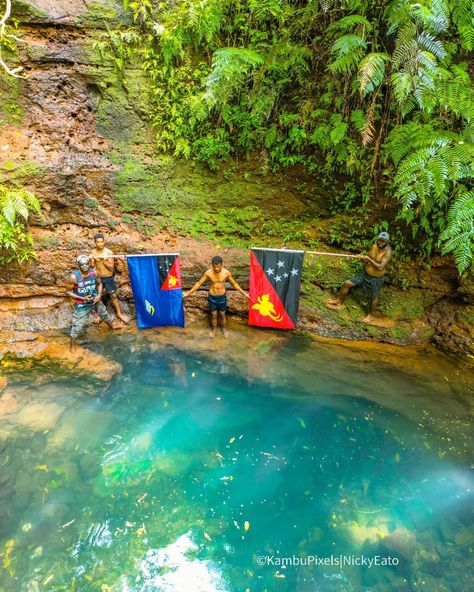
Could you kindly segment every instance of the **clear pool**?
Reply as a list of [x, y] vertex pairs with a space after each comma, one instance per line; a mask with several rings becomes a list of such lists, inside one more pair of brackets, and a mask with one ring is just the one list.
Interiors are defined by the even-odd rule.
[[87, 346], [123, 364], [123, 371], [105, 391], [93, 397], [84, 390], [86, 381], [32, 371], [11, 377], [0, 419], [0, 590], [7, 592], [264, 592], [402, 592], [420, 590], [431, 592], [471, 592], [474, 588], [474, 530], [472, 450], [473, 418], [472, 370], [464, 363], [439, 354], [379, 346], [371, 350], [315, 342], [303, 336], [244, 331], [227, 340], [171, 333], [115, 336]]

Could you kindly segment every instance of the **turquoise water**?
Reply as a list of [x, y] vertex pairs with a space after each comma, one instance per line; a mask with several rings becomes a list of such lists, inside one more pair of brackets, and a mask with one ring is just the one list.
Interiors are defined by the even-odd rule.
[[[359, 351], [346, 347], [317, 344], [303, 337], [248, 333], [230, 340], [184, 339], [181, 348], [168, 345], [155, 336], [121, 336], [87, 346], [123, 364], [123, 371], [99, 397], [85, 393], [82, 381], [52, 376], [43, 370], [12, 376], [4, 400], [8, 408], [0, 420], [1, 462], [0, 482], [1, 592], [73, 591], [86, 592], [276, 592], [403, 592], [415, 590], [465, 592], [474, 590], [474, 531], [472, 451], [472, 372], [465, 364], [431, 352], [417, 354], [408, 350]], [[354, 565], [363, 558], [397, 565]], [[334, 565], [342, 555], [352, 565]]]

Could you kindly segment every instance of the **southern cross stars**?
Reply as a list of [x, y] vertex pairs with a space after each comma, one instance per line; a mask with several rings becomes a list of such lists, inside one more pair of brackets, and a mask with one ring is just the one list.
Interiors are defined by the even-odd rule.
[[[286, 279], [290, 276], [288, 272], [283, 273], [283, 275], [284, 276], [278, 275], [275, 276], [275, 269], [269, 267], [266, 271], [267, 276], [274, 276], [275, 283], [276, 282], [281, 281], [282, 277]], [[297, 276], [299, 272], [299, 270], [294, 268], [290, 270], [291, 276], [292, 277]], [[285, 262], [281, 261], [277, 261], [277, 268], [281, 268], [285, 266]]]

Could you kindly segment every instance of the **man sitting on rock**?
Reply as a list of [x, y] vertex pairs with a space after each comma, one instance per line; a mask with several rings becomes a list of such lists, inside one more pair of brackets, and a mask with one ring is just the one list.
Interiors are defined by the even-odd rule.
[[378, 294], [384, 282], [384, 277], [386, 269], [392, 258], [392, 250], [389, 244], [390, 236], [388, 232], [380, 232], [375, 243], [371, 247], [368, 255], [361, 255], [359, 259], [365, 263], [364, 271], [346, 280], [335, 298], [326, 300], [327, 306], [338, 310], [344, 308], [345, 299], [352, 287], [361, 287], [365, 295], [369, 301], [369, 312], [362, 320], [362, 322], [370, 322], [375, 312], [378, 300]]
[[90, 269], [90, 258], [86, 255], [80, 255], [77, 259], [78, 269], [73, 270], [68, 279], [67, 290], [66, 295], [74, 301], [74, 310], [72, 318], [70, 349], [71, 353], [76, 353], [76, 341], [79, 334], [87, 323], [89, 318], [93, 311], [113, 329], [118, 328], [111, 319], [104, 305], [101, 301], [102, 284], [94, 269]]
[[105, 247], [105, 241], [103, 233], [97, 233], [94, 237], [95, 247], [91, 254], [91, 266], [95, 268], [103, 286], [110, 298], [116, 314], [117, 318], [126, 323], [130, 321], [129, 317], [122, 312], [116, 291], [117, 290], [114, 278], [114, 265], [113, 252], [109, 249]]

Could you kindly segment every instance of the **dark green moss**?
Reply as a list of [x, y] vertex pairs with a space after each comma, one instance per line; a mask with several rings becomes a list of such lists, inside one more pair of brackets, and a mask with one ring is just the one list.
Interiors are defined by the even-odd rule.
[[122, 3], [109, 1], [107, 3], [94, 1], [87, 5], [87, 10], [80, 14], [75, 21], [76, 26], [94, 29], [103, 29], [123, 23], [131, 24], [131, 16], [124, 11]]
[[42, 176], [46, 173], [46, 169], [33, 161], [23, 161], [19, 162], [13, 161], [6, 161], [0, 165], [0, 183], [6, 183], [16, 185], [20, 183], [22, 184], [30, 179], [36, 178]]
[[12, 76], [2, 75], [0, 77], [0, 125], [19, 125], [23, 122], [24, 116], [24, 110], [19, 102], [19, 98], [21, 89], [21, 79]]

